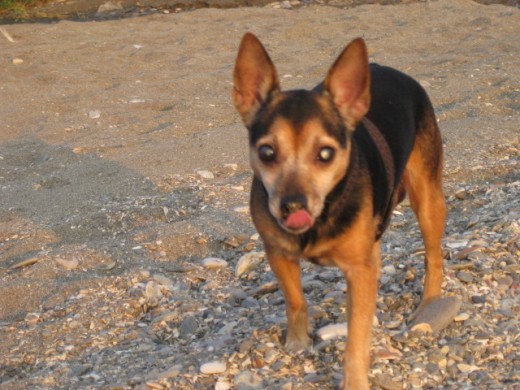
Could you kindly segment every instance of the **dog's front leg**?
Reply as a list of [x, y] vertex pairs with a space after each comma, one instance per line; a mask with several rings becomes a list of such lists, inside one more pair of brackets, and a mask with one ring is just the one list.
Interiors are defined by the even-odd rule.
[[309, 334], [309, 325], [307, 308], [307, 304], [304, 297], [301, 282], [301, 275], [300, 262], [298, 258], [286, 258], [266, 249], [269, 262], [271, 268], [278, 280], [281, 289], [285, 298], [286, 312], [288, 325], [286, 341], [285, 345], [287, 350], [293, 352], [309, 349], [312, 343]]
[[369, 389], [368, 374], [370, 355], [369, 357], [373, 317], [375, 312], [380, 260], [380, 245], [377, 241], [373, 246], [371, 253], [362, 256], [355, 262], [350, 262], [349, 267], [344, 271], [348, 286], [347, 299], [348, 335], [345, 353], [344, 372], [345, 376], [343, 386], [343, 390], [360, 390]]

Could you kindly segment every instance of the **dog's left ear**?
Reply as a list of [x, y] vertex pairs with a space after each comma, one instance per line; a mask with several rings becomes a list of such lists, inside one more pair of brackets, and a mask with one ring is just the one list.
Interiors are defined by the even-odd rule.
[[250, 126], [258, 110], [271, 93], [279, 89], [279, 81], [277, 72], [267, 52], [256, 36], [250, 33], [246, 33], [242, 39], [236, 61], [233, 77], [233, 102], [240, 114], [246, 126]]
[[349, 128], [353, 129], [358, 122], [362, 119], [369, 110], [370, 102], [370, 75], [367, 50], [364, 40], [361, 38], [357, 38], [350, 43], [343, 51], [330, 69], [324, 83], [324, 89], [331, 95], [336, 106]]

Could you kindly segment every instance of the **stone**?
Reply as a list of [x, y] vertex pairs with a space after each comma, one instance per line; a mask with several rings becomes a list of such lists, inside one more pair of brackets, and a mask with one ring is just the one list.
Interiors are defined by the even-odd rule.
[[225, 372], [226, 370], [226, 364], [222, 362], [218, 361], [213, 361], [211, 362], [205, 363], [201, 365], [200, 370], [201, 373], [209, 375], [216, 374], [220, 374]]
[[339, 323], [327, 325], [321, 328], [317, 332], [318, 336], [323, 340], [329, 340], [334, 338], [343, 337], [347, 337], [347, 323]]
[[263, 261], [265, 257], [265, 252], [251, 252], [242, 256], [239, 260], [236, 267], [235, 272], [236, 276], [238, 277], [257, 268]]
[[155, 302], [161, 299], [163, 295], [162, 290], [159, 284], [158, 285], [155, 281], [151, 281], [146, 284], [145, 291], [145, 298], [150, 302]]
[[206, 170], [199, 170], [195, 172], [202, 178], [205, 179], [212, 179], [214, 178], [214, 174], [210, 171]]
[[202, 266], [207, 269], [222, 269], [228, 267], [228, 262], [225, 260], [220, 258], [210, 257], [202, 260]]
[[65, 269], [70, 271], [75, 269], [77, 268], [79, 264], [77, 259], [75, 258], [73, 258], [69, 260], [62, 259], [60, 258], [56, 258], [56, 263], [57, 263]]
[[459, 280], [466, 283], [472, 283], [474, 278], [472, 274], [467, 272], [461, 271], [456, 274], [456, 275]]
[[88, 114], [91, 119], [96, 119], [100, 118], [101, 114], [102, 113], [98, 110], [90, 110]]
[[260, 378], [256, 375], [247, 371], [243, 371], [238, 373], [235, 377], [234, 382], [235, 390], [258, 390], [263, 389], [262, 382]]
[[108, 1], [108, 2], [101, 4], [98, 8], [97, 13], [100, 14], [107, 13], [115, 11], [119, 11], [123, 9], [122, 5], [119, 3], [115, 3], [112, 1]]
[[199, 327], [199, 323], [197, 319], [195, 317], [191, 316], [187, 316], [187, 317], [183, 319], [179, 327], [179, 333], [181, 338], [183, 338], [187, 339], [194, 335], [198, 331]]
[[432, 333], [436, 333], [444, 329], [451, 323], [461, 307], [461, 301], [456, 297], [445, 297], [430, 303], [421, 309], [411, 324], [412, 329], [420, 324], [427, 324], [431, 329]]

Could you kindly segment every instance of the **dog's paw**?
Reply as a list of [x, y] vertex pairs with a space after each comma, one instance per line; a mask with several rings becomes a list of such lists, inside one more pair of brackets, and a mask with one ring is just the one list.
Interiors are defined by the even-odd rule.
[[311, 350], [312, 346], [312, 341], [308, 334], [301, 335], [297, 335], [293, 334], [293, 335], [288, 334], [286, 339], [285, 346], [286, 351], [294, 353]]

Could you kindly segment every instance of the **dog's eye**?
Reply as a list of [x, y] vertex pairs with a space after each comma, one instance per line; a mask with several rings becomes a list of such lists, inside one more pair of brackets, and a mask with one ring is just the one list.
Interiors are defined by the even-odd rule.
[[260, 159], [264, 162], [273, 162], [276, 158], [276, 156], [274, 148], [268, 145], [262, 145], [258, 150], [259, 155]]
[[334, 149], [333, 149], [330, 147], [324, 147], [319, 151], [318, 156], [318, 160], [322, 162], [331, 162], [334, 157]]

